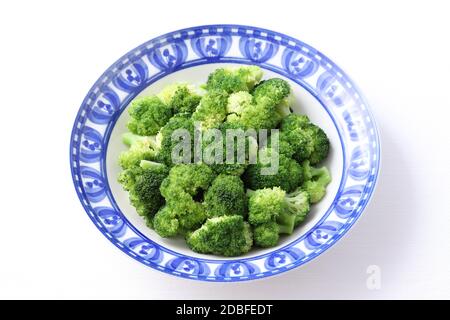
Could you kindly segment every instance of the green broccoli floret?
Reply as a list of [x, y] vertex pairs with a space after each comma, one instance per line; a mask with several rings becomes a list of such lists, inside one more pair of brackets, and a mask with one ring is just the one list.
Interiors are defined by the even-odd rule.
[[[203, 199], [203, 193], [209, 186], [214, 178], [212, 170], [206, 164], [180, 164], [171, 168], [168, 175], [161, 184], [160, 191], [166, 202], [166, 208], [160, 213], [156, 213], [153, 223], [156, 232], [164, 237], [173, 236], [177, 234], [184, 234], [197, 228], [206, 220], [206, 212], [204, 206], [200, 203]], [[177, 220], [176, 224], [173, 220]]]
[[[275, 186], [279, 186], [285, 191], [290, 192], [296, 189], [303, 181], [302, 168], [299, 163], [283, 154], [278, 154], [278, 171], [274, 174], [263, 174], [261, 169], [266, 167], [266, 168], [271, 166], [270, 160], [262, 162], [260, 157], [257, 164], [250, 164], [244, 173], [243, 179], [247, 187], [254, 190], [265, 188], [270, 188]], [[277, 157], [276, 151], [268, 147], [261, 150], [261, 152], [265, 152], [269, 157]]]
[[297, 188], [294, 192], [287, 194], [285, 198], [286, 209], [292, 214], [295, 215], [294, 227], [298, 226], [300, 223], [304, 221], [306, 217], [310, 210], [310, 197], [308, 193], [300, 188]]
[[272, 221], [253, 227], [253, 236], [255, 245], [265, 248], [270, 247], [276, 246], [279, 240], [279, 227], [277, 223]]
[[[191, 115], [188, 113], [180, 113], [173, 116], [165, 126], [161, 129], [160, 134], [161, 146], [159, 151], [155, 159], [164, 163], [169, 166], [173, 166], [172, 155], [173, 148], [180, 142], [177, 141], [172, 141], [172, 133], [176, 130], [181, 129], [185, 129], [190, 135], [192, 141], [194, 134], [194, 125], [191, 119]], [[193, 145], [191, 151], [191, 160], [193, 157]]]
[[[163, 237], [170, 237], [179, 234], [184, 234], [197, 228], [206, 220], [206, 212], [204, 207], [201, 203], [204, 191], [208, 188], [214, 178], [212, 170], [206, 164], [180, 164], [171, 168], [169, 174], [161, 184], [160, 189], [162, 195], [166, 201], [166, 208], [156, 214], [153, 223], [156, 232]], [[175, 224], [174, 220], [178, 221]]]
[[161, 146], [160, 135], [152, 136], [141, 136], [128, 132], [122, 135], [123, 142], [130, 147], [127, 151], [122, 152], [119, 156], [119, 164], [123, 169], [127, 169], [135, 166], [139, 166], [141, 160], [154, 160], [157, 156], [158, 153]]
[[219, 175], [212, 183], [205, 195], [205, 199], [204, 203], [208, 217], [222, 216], [225, 215], [240, 215], [244, 216], [246, 213], [246, 196], [242, 180], [238, 176], [224, 175]]
[[200, 102], [201, 96], [196, 93], [194, 87], [185, 83], [178, 83], [166, 86], [158, 95], [161, 100], [172, 109], [174, 113], [193, 113]]
[[290, 113], [289, 104], [290, 86], [286, 81], [274, 78], [263, 82], [255, 88], [252, 99], [250, 99], [251, 95], [242, 91], [231, 94], [228, 100], [227, 111], [227, 121], [233, 123], [238, 123], [244, 128], [257, 130], [262, 129], [270, 129], [276, 127], [283, 117]]
[[316, 168], [311, 166], [309, 161], [307, 160], [302, 163], [305, 180], [301, 188], [309, 194], [310, 199], [310, 203], [316, 203], [320, 201], [324, 197], [326, 193], [326, 187], [331, 181], [331, 177], [329, 172], [326, 167]]
[[217, 69], [209, 75], [205, 88], [208, 91], [217, 89], [224, 90], [229, 93], [241, 91], [248, 91], [252, 90], [257, 83], [261, 80], [263, 74], [261, 69], [256, 66], [243, 66], [236, 68], [221, 68]]
[[319, 163], [327, 157], [329, 152], [330, 143], [328, 138], [325, 132], [319, 127], [313, 124], [311, 124], [305, 129], [311, 137], [313, 142], [313, 150], [309, 158], [312, 165], [315, 165]]
[[253, 93], [254, 101], [258, 104], [267, 104], [272, 106], [276, 106], [275, 110], [276, 114], [280, 120], [291, 113], [290, 109], [291, 99], [292, 99], [290, 86], [288, 82], [284, 80], [277, 78], [272, 78], [262, 82], [254, 89]]
[[194, 251], [199, 253], [212, 254], [227, 256], [237, 256], [248, 252], [251, 248], [253, 241], [251, 228], [249, 224], [245, 222], [242, 216], [238, 215], [234, 215], [230, 216], [223, 216], [211, 218], [206, 221], [200, 229], [196, 230], [188, 235], [186, 240], [189, 247]]
[[[222, 163], [218, 163], [214, 162], [210, 164], [210, 166], [216, 174], [224, 174], [240, 176], [245, 170], [247, 166], [250, 155], [256, 157], [255, 153], [257, 149], [257, 141], [253, 137], [249, 136], [245, 138], [245, 143], [244, 147], [245, 157], [244, 161], [238, 161], [238, 144], [234, 140], [234, 161], [227, 163], [227, 130], [232, 129], [242, 129], [245, 135], [245, 130], [237, 124], [233, 124], [228, 122], [223, 122], [219, 127], [222, 133]], [[205, 137], [203, 139], [203, 150], [212, 142]], [[254, 149], [250, 147], [255, 145]]]
[[267, 247], [276, 245], [279, 238], [279, 234], [291, 234], [294, 228], [304, 220], [310, 209], [309, 200], [309, 195], [305, 192], [299, 189], [292, 193], [286, 194], [286, 192], [278, 187], [270, 188], [255, 190], [257, 191], [248, 190], [249, 200], [249, 213], [248, 220], [254, 227], [254, 240], [256, 245], [263, 247]]
[[164, 203], [164, 199], [160, 193], [159, 189], [162, 182], [167, 176], [169, 171], [167, 167], [162, 164], [144, 160], [142, 160], [140, 166], [130, 168], [123, 171], [119, 174], [118, 180], [122, 185], [125, 190], [129, 191], [130, 202], [136, 209], [139, 215], [147, 217], [152, 217]]
[[228, 95], [225, 91], [221, 90], [210, 90], [201, 98], [200, 103], [192, 115], [192, 121], [200, 121], [202, 130], [212, 128], [216, 128], [225, 120], [226, 116], [226, 108], [228, 100]]
[[128, 129], [133, 133], [144, 136], [155, 135], [160, 129], [163, 126], [167, 123], [172, 116], [172, 109], [161, 101], [157, 96], [147, 96], [149, 97], [136, 98], [131, 104], [129, 109], [130, 119], [127, 125]]
[[180, 189], [193, 197], [197, 196], [201, 192], [206, 191], [215, 177], [213, 172], [210, 167], [204, 164], [178, 164], [171, 168], [168, 176], [161, 186], [161, 192], [167, 201], [172, 200], [177, 200], [177, 193]]
[[194, 200], [192, 196], [180, 189], [177, 192], [177, 199], [176, 201], [172, 198], [166, 202], [166, 206], [156, 214], [153, 220], [154, 229], [161, 237], [172, 237], [176, 235], [183, 235], [190, 231], [197, 229], [207, 218], [205, 210], [202, 204]]
[[301, 162], [309, 159], [312, 165], [319, 163], [327, 157], [329, 150], [329, 139], [323, 130], [317, 126], [311, 123], [307, 116], [303, 115], [290, 114], [281, 121], [281, 130], [280, 139], [288, 142], [294, 150], [294, 154], [293, 156], [297, 161]]

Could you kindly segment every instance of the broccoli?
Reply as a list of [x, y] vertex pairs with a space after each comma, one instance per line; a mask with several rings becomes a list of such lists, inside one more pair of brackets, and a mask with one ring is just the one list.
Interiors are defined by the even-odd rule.
[[[235, 68], [220, 68], [211, 73], [201, 91], [186, 83], [176, 83], [165, 87], [159, 94], [135, 99], [129, 109], [128, 132], [122, 138], [128, 149], [119, 155], [119, 164], [123, 170], [118, 177], [119, 182], [129, 195], [130, 202], [149, 227], [163, 238], [184, 236], [188, 246], [195, 252], [228, 256], [235, 256], [247, 253], [253, 245], [264, 248], [276, 246], [283, 234], [292, 234], [295, 227], [304, 222], [312, 205], [323, 198], [331, 178], [327, 167], [315, 167], [329, 155], [330, 142], [325, 132], [304, 115], [292, 114], [291, 107], [293, 92], [289, 83], [281, 78], [262, 80], [262, 70], [256, 66], [244, 66]], [[193, 141], [197, 123], [202, 131], [201, 139], [196, 139], [201, 145], [180, 143], [180, 139]], [[265, 140], [263, 129], [281, 129], [267, 140], [257, 141], [255, 134]], [[232, 163], [227, 163], [227, 155], [234, 158]], [[229, 150], [232, 141], [226, 140], [233, 137], [233, 149]], [[201, 150], [203, 162], [197, 160]]]
[[331, 177], [329, 172], [326, 167], [317, 168], [310, 166], [310, 161], [307, 160], [302, 163], [305, 180], [301, 188], [309, 194], [310, 199], [310, 203], [314, 204], [320, 201], [325, 195], [326, 191], [326, 187], [331, 181]]
[[161, 195], [159, 189], [162, 182], [168, 174], [168, 169], [165, 165], [149, 161], [142, 160], [140, 166], [132, 167], [121, 172], [118, 178], [118, 180], [125, 190], [129, 191], [130, 202], [136, 209], [139, 215], [149, 218], [157, 212], [160, 207], [164, 204], [164, 199]]
[[256, 245], [264, 248], [276, 246], [279, 240], [279, 227], [277, 223], [273, 221], [272, 221], [253, 227], [253, 234], [255, 246]]
[[187, 235], [187, 245], [194, 251], [200, 253], [206, 253], [227, 256], [237, 256], [246, 253], [250, 250], [253, 243], [251, 228], [248, 223], [244, 221], [243, 217], [239, 215], [233, 215], [229, 216], [223, 216], [211, 218], [204, 223], [202, 227]]
[[190, 231], [199, 228], [206, 219], [206, 213], [202, 204], [194, 200], [191, 195], [179, 189], [177, 193], [177, 197], [176, 201], [172, 198], [168, 200], [166, 198], [166, 206], [156, 213], [153, 220], [153, 225], [156, 232], [162, 237], [172, 237], [178, 235], [183, 235]]
[[274, 78], [263, 82], [255, 88], [253, 95], [242, 91], [236, 92], [229, 96], [227, 108], [227, 121], [233, 123], [237, 123], [245, 128], [258, 130], [275, 128], [284, 116], [290, 112], [289, 105], [290, 86], [286, 81]]
[[248, 190], [249, 200], [249, 215], [248, 220], [254, 227], [254, 240], [256, 245], [263, 247], [267, 247], [276, 245], [279, 238], [279, 234], [291, 234], [295, 226], [303, 222], [310, 209], [309, 204], [309, 194], [300, 189], [288, 194], [283, 190], [278, 187], [270, 188], [255, 190], [257, 191]]
[[[276, 186], [280, 186], [284, 191], [290, 192], [296, 189], [303, 181], [303, 171], [301, 165], [294, 160], [283, 154], [278, 154], [279, 163], [278, 164], [278, 171], [274, 174], [269, 174], [263, 175], [261, 169], [265, 167], [269, 167], [272, 163], [263, 163], [260, 158], [258, 159], [258, 163], [249, 165], [243, 175], [243, 180], [248, 188], [256, 190], [256, 189], [269, 188]], [[265, 152], [268, 156], [276, 157], [276, 151], [269, 147], [267, 147], [261, 150], [261, 152]]]
[[[188, 131], [192, 139], [194, 132], [194, 125], [188, 113], [180, 113], [173, 116], [165, 126], [161, 128], [160, 135], [161, 144], [156, 157], [156, 161], [162, 162], [169, 166], [173, 166], [172, 157], [172, 151], [174, 147], [178, 144], [178, 141], [172, 141], [172, 134], [175, 130], [180, 129], [184, 129]], [[191, 148], [191, 159], [193, 156], [193, 151]]]
[[281, 121], [281, 130], [280, 139], [288, 142], [294, 150], [294, 154], [293, 156], [297, 161], [301, 162], [305, 160], [309, 160], [314, 165], [319, 163], [327, 157], [329, 150], [329, 139], [323, 130], [317, 126], [311, 123], [307, 116], [303, 115], [290, 114]]
[[263, 81], [254, 89], [253, 94], [254, 99], [257, 104], [267, 104], [272, 106], [276, 106], [275, 111], [276, 114], [273, 116], [278, 116], [279, 120], [280, 120], [287, 116], [290, 112], [290, 106], [292, 97], [291, 93], [291, 89], [289, 83], [284, 80], [277, 78], [273, 78], [268, 80]]
[[224, 90], [228, 93], [232, 93], [240, 91], [248, 91], [252, 90], [257, 83], [261, 80], [263, 74], [261, 69], [256, 66], [245, 66], [237, 68], [221, 68], [217, 69], [209, 75], [205, 88], [208, 91], [217, 89]]
[[[206, 218], [206, 211], [201, 203], [203, 196], [203, 192], [207, 189], [214, 178], [213, 172], [207, 165], [201, 164], [180, 164], [171, 168], [169, 174], [162, 182], [160, 188], [161, 195], [166, 199], [166, 208], [156, 214], [153, 223], [156, 232], [163, 237], [167, 237], [185, 233], [200, 227]], [[176, 224], [173, 220], [177, 220]]]
[[177, 193], [181, 190], [193, 197], [199, 196], [201, 192], [206, 191], [215, 177], [213, 172], [210, 167], [204, 164], [180, 164], [172, 167], [167, 178], [163, 182], [160, 189], [161, 193], [166, 200], [177, 200], [178, 196]]
[[[245, 140], [244, 150], [246, 158], [244, 159], [243, 163], [238, 162], [238, 153], [237, 155], [238, 148], [238, 144], [234, 142], [234, 161], [230, 163], [227, 163], [227, 142], [226, 137], [228, 129], [240, 129], [244, 130], [244, 135], [246, 131], [239, 126], [239, 125], [227, 122], [225, 122], [220, 125], [218, 129], [222, 130], [222, 140], [223, 146], [222, 163], [214, 163], [210, 164], [210, 166], [216, 174], [224, 174], [240, 176], [245, 170], [248, 164], [248, 160], [250, 155], [254, 155], [255, 150], [251, 149], [251, 142], [257, 150], [257, 141], [251, 136], [246, 137]], [[204, 147], [212, 142], [207, 139], [203, 139]]]
[[211, 217], [227, 215], [240, 215], [244, 216], [246, 212], [246, 198], [243, 181], [239, 177], [227, 175], [219, 175], [212, 183], [205, 195], [205, 199], [204, 204], [206, 208], [207, 216], [211, 218]]
[[165, 104], [156, 96], [149, 96], [136, 99], [132, 102], [129, 109], [130, 119], [127, 125], [128, 129], [133, 133], [144, 136], [155, 135], [160, 129], [163, 126], [167, 123], [172, 116], [172, 109]]
[[228, 99], [228, 95], [225, 91], [221, 90], [211, 90], [203, 96], [198, 106], [195, 111], [192, 115], [192, 120], [201, 122], [201, 126], [202, 130], [206, 129], [215, 128], [219, 126], [226, 118], [226, 108]]
[[165, 87], [158, 95], [161, 100], [172, 109], [174, 113], [193, 113], [200, 101], [201, 96], [196, 93], [194, 87], [190, 85], [183, 83], [177, 83]]
[[139, 166], [141, 160], [154, 160], [157, 156], [161, 143], [159, 135], [153, 136], [141, 136], [137, 135], [127, 132], [122, 137], [123, 142], [130, 147], [127, 151], [122, 152], [119, 156], [119, 164], [123, 169], [127, 169], [135, 166]]

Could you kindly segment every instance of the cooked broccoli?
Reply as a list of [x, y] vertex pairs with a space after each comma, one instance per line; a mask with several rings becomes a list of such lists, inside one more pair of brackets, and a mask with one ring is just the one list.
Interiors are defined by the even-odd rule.
[[214, 179], [214, 174], [210, 167], [204, 164], [179, 164], [171, 168], [168, 176], [162, 184], [160, 189], [162, 194], [167, 201], [172, 200], [177, 200], [178, 196], [177, 193], [181, 190], [194, 197], [198, 196], [200, 192], [206, 191]]
[[310, 203], [314, 204], [320, 201], [325, 195], [326, 191], [326, 187], [331, 181], [331, 177], [329, 172], [326, 167], [317, 168], [310, 166], [310, 161], [307, 160], [302, 163], [305, 180], [301, 188], [309, 194], [310, 199]]
[[[270, 162], [265, 163], [258, 159], [258, 163], [249, 165], [243, 175], [243, 180], [248, 188], [256, 190], [256, 189], [269, 188], [276, 186], [280, 186], [284, 191], [290, 192], [296, 189], [303, 181], [301, 164], [283, 154], [278, 154], [278, 171], [274, 174], [262, 174], [261, 168], [272, 166]], [[272, 148], [267, 147], [260, 152], [266, 152], [268, 156], [275, 157], [277, 156]]]
[[243, 181], [239, 177], [228, 175], [219, 175], [212, 183], [205, 195], [204, 203], [208, 217], [211, 217], [227, 215], [240, 215], [244, 216], [246, 213], [246, 198]]
[[125, 190], [129, 191], [130, 202], [136, 209], [139, 215], [149, 218], [157, 212], [160, 207], [164, 204], [164, 199], [161, 195], [159, 189], [162, 182], [168, 174], [168, 169], [165, 165], [149, 161], [142, 160], [139, 166], [132, 167], [121, 172], [118, 178], [119, 184], [120, 182]]
[[[206, 218], [206, 213], [204, 207], [201, 203], [203, 196], [203, 192], [207, 189], [214, 178], [213, 172], [207, 165], [201, 164], [180, 164], [171, 168], [168, 175], [161, 184], [160, 189], [161, 195], [166, 199], [166, 208], [156, 214], [153, 223], [156, 232], [165, 238], [179, 234], [184, 234], [197, 228], [203, 223]], [[178, 221], [175, 224], [174, 220]]]
[[174, 113], [193, 113], [200, 101], [201, 96], [196, 93], [194, 86], [183, 83], [177, 83], [165, 87], [158, 95], [161, 100], [172, 109]]
[[149, 96], [136, 99], [132, 102], [129, 109], [130, 119], [127, 125], [128, 129], [133, 133], [144, 136], [155, 135], [160, 129], [163, 126], [167, 123], [172, 116], [172, 109], [161, 101], [157, 96]]
[[290, 106], [292, 97], [290, 85], [284, 80], [277, 78], [273, 78], [264, 81], [259, 84], [253, 91], [253, 96], [256, 104], [267, 104], [272, 106], [276, 106], [275, 112], [279, 119], [280, 120], [290, 114]]
[[160, 148], [161, 143], [159, 135], [153, 136], [141, 136], [128, 132], [123, 134], [122, 139], [124, 143], [130, 147], [127, 151], [122, 152], [119, 156], [119, 162], [120, 166], [124, 169], [130, 168], [134, 166], [139, 166], [141, 160], [153, 160], [156, 158]]
[[263, 74], [261, 69], [256, 66], [244, 66], [237, 68], [221, 68], [217, 69], [209, 75], [205, 88], [208, 91], [217, 89], [224, 90], [229, 93], [232, 93], [240, 91], [248, 91], [252, 90], [257, 83], [261, 80]]
[[294, 192], [287, 194], [285, 198], [286, 209], [292, 214], [295, 215], [294, 227], [298, 226], [300, 223], [304, 221], [306, 217], [310, 210], [310, 197], [308, 193], [300, 188], [297, 188]]
[[[178, 141], [172, 141], [172, 134], [175, 130], [180, 129], [185, 129], [190, 135], [192, 140], [194, 133], [194, 125], [188, 113], [180, 113], [173, 116], [165, 126], [161, 129], [160, 134], [161, 146], [155, 159], [164, 163], [169, 166], [171, 166], [174, 164], [172, 160], [172, 151], [174, 147], [178, 144]], [[191, 159], [193, 156], [193, 152], [191, 148]]]
[[[235, 256], [247, 253], [253, 245], [265, 248], [276, 246], [283, 234], [292, 234], [295, 227], [304, 222], [312, 205], [323, 198], [331, 178], [327, 167], [315, 167], [328, 156], [330, 143], [326, 134], [305, 115], [292, 114], [291, 106], [293, 91], [287, 81], [277, 78], [262, 80], [262, 70], [256, 66], [242, 66], [234, 68], [220, 68], [211, 73], [201, 91], [186, 83], [176, 83], [165, 87], [159, 94], [135, 99], [129, 107], [130, 119], [127, 125], [129, 132], [123, 135], [123, 142], [130, 148], [119, 155], [119, 163], [123, 170], [118, 177], [118, 181], [129, 194], [130, 201], [151, 229], [162, 237], [184, 237], [188, 246], [195, 252], [228, 256]], [[264, 129], [278, 129], [279, 133], [271, 131], [268, 139], [262, 135]], [[202, 132], [196, 132], [198, 123]]]
[[279, 240], [279, 227], [277, 223], [272, 221], [266, 223], [258, 225], [253, 228], [253, 236], [255, 245], [265, 248], [270, 247], [276, 246]]
[[316, 125], [312, 124], [307, 116], [303, 115], [290, 114], [281, 121], [281, 131], [280, 138], [288, 142], [294, 150], [294, 154], [293, 156], [297, 161], [301, 162], [304, 160], [309, 160], [313, 165], [317, 164], [327, 157], [329, 150], [329, 141], [327, 136], [323, 130]]
[[202, 204], [194, 200], [192, 196], [180, 189], [177, 192], [177, 198], [176, 200], [172, 198], [166, 200], [166, 206], [156, 213], [153, 220], [154, 229], [161, 237], [172, 237], [176, 235], [182, 235], [199, 227], [207, 219], [205, 210]]
[[228, 99], [228, 95], [225, 91], [221, 90], [211, 90], [202, 97], [198, 106], [192, 116], [192, 121], [200, 121], [202, 130], [206, 129], [215, 128], [219, 126], [226, 118], [226, 108]]
[[284, 116], [290, 113], [289, 107], [289, 103], [290, 86], [286, 81], [274, 78], [263, 82], [255, 88], [253, 95], [242, 91], [231, 94], [228, 100], [227, 111], [227, 121], [233, 123], [237, 123], [246, 128], [258, 130], [275, 128]]
[[[245, 157], [243, 163], [237, 161], [238, 157], [237, 150], [238, 152], [238, 144], [234, 140], [234, 161], [227, 164], [227, 142], [226, 137], [228, 129], [242, 129], [239, 125], [227, 122], [225, 122], [220, 125], [218, 129], [222, 130], [222, 142], [223, 146], [222, 163], [214, 163], [210, 164], [210, 166], [216, 174], [224, 174], [240, 176], [245, 170], [247, 166], [250, 155], [254, 155], [256, 158], [255, 151], [251, 147], [253, 144], [257, 150], [257, 142], [253, 137], [249, 136], [245, 138], [245, 143], [244, 147]], [[212, 142], [205, 138], [203, 138], [204, 148]]]
[[255, 190], [257, 191], [248, 190], [249, 200], [249, 215], [248, 220], [254, 227], [254, 240], [256, 245], [263, 247], [267, 247], [276, 245], [279, 238], [278, 234], [291, 234], [295, 226], [299, 225], [304, 220], [310, 209], [309, 200], [309, 195], [300, 189], [288, 194], [283, 190], [278, 187], [270, 188]]
[[248, 223], [244, 221], [243, 217], [239, 215], [234, 215], [230, 216], [223, 216], [211, 218], [206, 221], [201, 228], [187, 235], [187, 243], [192, 250], [199, 253], [206, 253], [227, 256], [237, 256], [246, 253], [250, 250], [253, 243], [251, 228]]

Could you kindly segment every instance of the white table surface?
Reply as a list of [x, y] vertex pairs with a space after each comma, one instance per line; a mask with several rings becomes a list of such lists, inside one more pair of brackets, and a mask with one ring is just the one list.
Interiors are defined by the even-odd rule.
[[[450, 124], [450, 79], [449, 6], [443, 1], [258, 1], [226, 0], [222, 6], [206, 1], [173, 1], [166, 1], [13, 1], [0, 3], [0, 70], [1, 110], [0, 130], [2, 147], [0, 162], [1, 167], [0, 298], [61, 298], [232, 299], [284, 298], [289, 299], [332, 298], [450, 298]], [[131, 259], [116, 248], [99, 232], [87, 217], [76, 196], [69, 172], [68, 144], [72, 123], [83, 97], [102, 72], [124, 53], [151, 38], [184, 27], [214, 23], [233, 23], [259, 26], [285, 33], [302, 40], [328, 55], [358, 83], [368, 99], [382, 135], [382, 170], [375, 196], [359, 221], [346, 236], [327, 252], [306, 265], [282, 275], [258, 281], [228, 284], [207, 283], [181, 279], [152, 270]], [[369, 265], [378, 265], [381, 272], [381, 289], [369, 290], [366, 285]]]

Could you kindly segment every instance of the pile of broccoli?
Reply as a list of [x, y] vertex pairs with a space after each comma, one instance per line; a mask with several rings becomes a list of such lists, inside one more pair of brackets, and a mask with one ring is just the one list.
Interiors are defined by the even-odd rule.
[[[263, 71], [257, 66], [244, 66], [237, 68], [219, 68], [210, 74], [206, 83], [200, 89], [186, 83], [178, 83], [167, 86], [159, 94], [135, 99], [128, 109], [130, 117], [127, 126], [129, 131], [123, 135], [123, 141], [129, 148], [120, 155], [119, 164], [123, 170], [117, 179], [129, 195], [130, 202], [151, 228], [162, 237], [184, 237], [188, 246], [195, 252], [227, 256], [237, 256], [247, 253], [254, 246], [266, 248], [276, 246], [282, 234], [291, 234], [295, 228], [305, 220], [312, 204], [319, 202], [325, 195], [327, 185], [332, 181], [328, 169], [319, 164], [327, 157], [330, 145], [326, 133], [305, 115], [291, 113], [292, 92], [288, 82], [278, 78], [262, 80]], [[227, 129], [279, 129], [279, 143], [276, 149], [270, 143], [259, 146], [259, 151], [271, 155], [278, 154], [279, 169], [274, 175], [263, 175], [261, 169], [268, 165], [259, 159], [254, 163], [247, 160], [243, 163], [214, 163], [194, 162], [183, 164], [173, 162], [171, 156], [176, 144], [172, 139], [172, 133], [177, 129], [184, 129], [192, 135], [196, 124], [200, 124], [201, 130], [215, 128], [224, 134]], [[193, 149], [189, 154], [193, 159], [194, 153]]]

